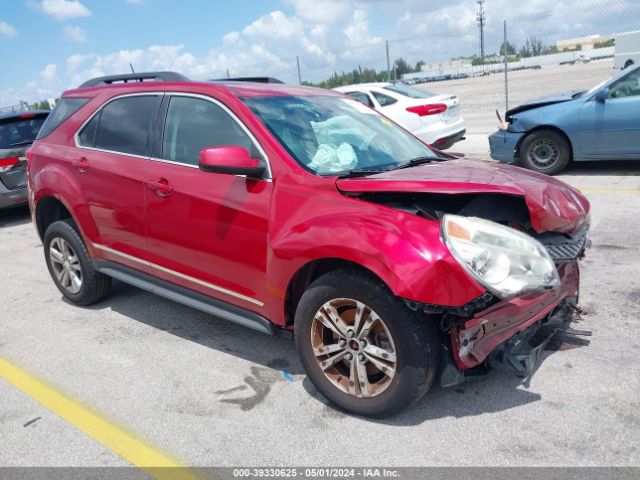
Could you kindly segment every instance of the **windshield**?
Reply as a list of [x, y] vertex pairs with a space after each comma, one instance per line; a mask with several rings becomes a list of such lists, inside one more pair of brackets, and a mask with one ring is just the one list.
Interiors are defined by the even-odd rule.
[[437, 95], [436, 93], [423, 89], [406, 85], [398, 84], [383, 86], [384, 89], [406, 96], [410, 98], [418, 99], [429, 98]]
[[623, 70], [619, 72], [618, 72], [609, 79], [603, 81], [598, 84], [586, 92], [584, 95], [588, 96], [594, 93], [604, 86], [606, 84], [610, 82], [612, 83], [618, 79], [628, 74], [632, 70], [628, 69], [627, 70]]
[[46, 118], [46, 115], [42, 115], [26, 117], [20, 117], [15, 117], [8, 120], [0, 121], [0, 149], [7, 149], [22, 146], [32, 143], [35, 139], [40, 129]]
[[433, 151], [389, 120], [356, 100], [331, 96], [274, 96], [243, 98], [244, 102], [265, 125], [297, 162], [313, 173], [319, 175], [333, 175], [346, 173], [352, 170], [381, 170], [392, 169], [417, 158], [440, 158]]

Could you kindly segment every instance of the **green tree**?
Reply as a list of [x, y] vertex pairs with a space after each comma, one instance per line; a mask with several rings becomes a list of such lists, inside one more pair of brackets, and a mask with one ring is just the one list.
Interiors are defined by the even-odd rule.
[[500, 56], [505, 56], [514, 55], [517, 53], [515, 45], [511, 44], [508, 40], [504, 42], [503, 42], [500, 48]]
[[411, 73], [414, 71], [413, 69], [403, 57], [396, 59], [394, 62], [394, 67], [397, 75], [399, 78], [402, 74]]

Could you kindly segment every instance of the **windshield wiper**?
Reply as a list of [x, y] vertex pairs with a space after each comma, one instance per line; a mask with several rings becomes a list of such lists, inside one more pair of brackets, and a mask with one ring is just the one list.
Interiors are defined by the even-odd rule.
[[341, 178], [364, 176], [385, 172], [392, 170], [394, 168], [383, 168], [367, 167], [362, 168], [354, 169], [342, 173], [338, 176]]
[[399, 169], [408, 168], [428, 163], [437, 162], [441, 159], [432, 157], [425, 156], [420, 157], [416, 157], [410, 160], [395, 167], [395, 169]]
[[26, 141], [22, 141], [9, 144], [10, 147], [17, 146], [22, 146], [27, 145], [33, 143], [33, 140], [24, 140]]

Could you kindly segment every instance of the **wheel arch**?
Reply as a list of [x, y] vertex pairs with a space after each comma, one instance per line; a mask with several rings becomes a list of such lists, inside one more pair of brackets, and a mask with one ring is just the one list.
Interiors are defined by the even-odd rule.
[[286, 325], [293, 325], [297, 307], [302, 296], [310, 284], [321, 276], [332, 271], [343, 269], [357, 270], [363, 272], [382, 283], [385, 287], [390, 289], [389, 285], [378, 275], [368, 268], [356, 262], [336, 257], [326, 257], [312, 260], [308, 262], [298, 269], [291, 278], [287, 286], [284, 302], [284, 309]]
[[52, 195], [47, 195], [39, 199], [36, 204], [34, 217], [37, 231], [41, 240], [43, 240], [46, 231], [49, 226], [56, 221], [66, 219], [71, 219], [77, 225], [69, 207], [59, 199]]

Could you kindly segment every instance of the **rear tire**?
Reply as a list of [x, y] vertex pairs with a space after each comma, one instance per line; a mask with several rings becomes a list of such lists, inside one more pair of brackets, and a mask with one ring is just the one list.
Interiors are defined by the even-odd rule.
[[44, 238], [44, 250], [46, 263], [52, 278], [58, 289], [68, 300], [77, 305], [86, 306], [98, 301], [108, 294], [111, 286], [111, 278], [97, 271], [89, 254], [72, 220], [66, 219], [52, 223], [47, 229]]
[[[295, 314], [295, 335], [296, 349], [308, 377], [322, 394], [342, 409], [363, 416], [384, 416], [393, 414], [422, 398], [431, 386], [438, 368], [440, 343], [434, 326], [409, 309], [401, 299], [392, 294], [385, 285], [371, 275], [353, 270], [337, 270], [321, 276], [303, 294]], [[338, 329], [328, 327], [320, 318], [332, 320], [338, 314], [339, 322], [329, 322]]]
[[531, 170], [548, 175], [554, 175], [565, 169], [570, 160], [570, 147], [564, 136], [554, 130], [542, 129], [534, 132], [525, 137], [519, 149], [521, 165]]

